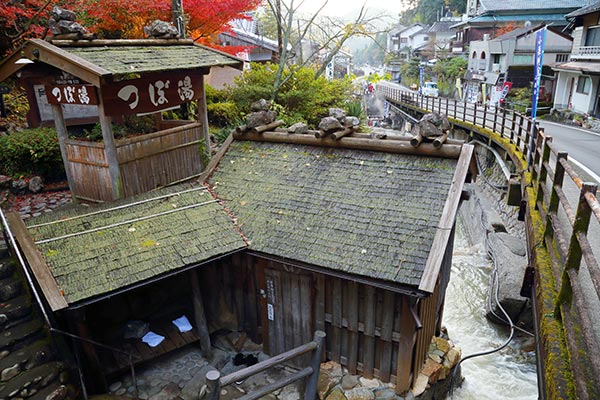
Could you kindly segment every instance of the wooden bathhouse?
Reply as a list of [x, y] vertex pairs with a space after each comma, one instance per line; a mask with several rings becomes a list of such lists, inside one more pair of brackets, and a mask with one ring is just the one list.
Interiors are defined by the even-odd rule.
[[[204, 78], [212, 68], [228, 66], [242, 70], [243, 62], [227, 54], [195, 44], [192, 40], [164, 39], [120, 40], [50, 40], [32, 39], [0, 64], [0, 83], [14, 73], [25, 87], [30, 106], [27, 117], [29, 126], [52, 125], [56, 127], [66, 174], [73, 197], [80, 200], [98, 202], [109, 201], [149, 191], [199, 174], [203, 167], [203, 154], [208, 152], [209, 147]], [[112, 123], [121, 123], [127, 116], [155, 115], [153, 132], [115, 140]], [[69, 137], [69, 127], [96, 123], [100, 124], [102, 140], [98, 142]], [[197, 103], [197, 114], [188, 120], [163, 120], [161, 112], [191, 103]]]
[[[57, 324], [66, 330], [135, 355], [134, 362], [146, 361], [197, 340], [205, 352], [210, 352], [210, 334], [219, 330], [244, 331], [271, 356], [310, 341], [315, 329], [327, 331], [326, 357], [344, 365], [353, 373], [396, 383], [397, 393], [409, 391], [424, 361], [432, 336], [439, 332], [451, 263], [455, 221], [465, 180], [469, 180], [473, 146], [448, 142], [438, 149], [426, 142], [414, 149], [407, 140], [375, 139], [354, 134], [338, 140], [277, 132], [231, 135], [199, 179], [97, 206], [65, 210], [22, 222], [15, 213], [10, 216], [11, 227]], [[82, 346], [88, 381], [128, 368], [128, 357], [121, 353], [89, 344]], [[128, 321], [146, 321], [152, 330], [166, 338], [159, 346], [151, 348], [137, 339], [124, 339], [123, 330]], [[186, 314], [195, 329], [181, 334], [170, 323], [172, 319]], [[99, 391], [106, 382], [93, 382]]]

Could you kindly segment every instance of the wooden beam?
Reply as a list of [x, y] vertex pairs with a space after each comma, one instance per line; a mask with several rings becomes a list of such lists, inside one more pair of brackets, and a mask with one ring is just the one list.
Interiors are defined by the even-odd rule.
[[104, 149], [110, 177], [113, 200], [116, 200], [124, 197], [124, 191], [115, 142], [112, 130], [112, 118], [106, 115], [101, 93], [99, 93], [101, 101], [98, 107], [99, 118], [100, 122], [104, 145]]
[[411, 314], [409, 300], [408, 296], [402, 296], [400, 331], [400, 341], [398, 346], [398, 350], [396, 374], [396, 394], [402, 395], [408, 391], [412, 385], [411, 375], [414, 349], [416, 338], [416, 329], [414, 320]]
[[388, 152], [393, 153], [440, 157], [445, 158], [458, 159], [461, 152], [461, 146], [448, 144], [439, 148], [435, 148], [432, 143], [423, 143], [417, 148], [411, 146], [409, 142], [390, 140], [367, 139], [352, 137], [346, 137], [336, 140], [330, 137], [320, 138], [316, 138], [311, 135], [301, 134], [291, 134], [275, 132], [266, 132], [259, 134], [243, 133], [233, 132], [235, 139], [244, 140], [296, 144], [340, 148]]
[[234, 135], [230, 134], [221, 146], [221, 147], [215, 156], [210, 159], [210, 161], [204, 170], [200, 175], [199, 180], [202, 182], [206, 181], [210, 176], [225, 154], [229, 147], [233, 141], [233, 136]]
[[34, 242], [25, 225], [18, 214], [14, 212], [9, 212], [6, 217], [12, 231], [20, 247], [23, 252], [36, 279], [52, 311], [60, 310], [68, 307], [68, 304], [54, 277], [51, 272], [49, 267]]
[[206, 358], [210, 357], [212, 351], [210, 338], [201, 294], [198, 275], [196, 269], [190, 269], [190, 278], [192, 290], [192, 297], [196, 329], [199, 337], [200, 346], [203, 356]]
[[63, 47], [88, 47], [111, 46], [159, 46], [182, 45], [191, 45], [194, 43], [192, 39], [104, 39], [95, 39], [93, 40], [51, 40], [50, 43], [56, 46]]
[[206, 165], [203, 165], [204, 169], [207, 170], [212, 155], [210, 146], [211, 142], [210, 143], [209, 125], [207, 113], [206, 93], [203, 75], [199, 75], [198, 79], [200, 80], [200, 92], [197, 101], [198, 108], [197, 113], [197, 120], [201, 127], [202, 137], [203, 135], [205, 149], [204, 150], [205, 154], [205, 158], [202, 159]]
[[51, 104], [54, 122], [58, 137], [59, 146], [65, 170], [70, 191], [74, 194], [73, 199], [74, 201], [77, 195], [75, 191], [76, 186], [73, 178], [70, 166], [70, 162], [67, 157], [66, 146], [66, 142], [68, 139], [68, 133], [62, 110], [62, 106], [59, 104]]
[[[75, 76], [100, 88], [102, 77], [112, 75], [110, 71], [104, 69], [82, 58], [40, 39], [31, 39], [24, 49], [29, 58], [43, 62]], [[34, 50], [38, 52], [38, 57], [35, 57]]]
[[471, 145], [463, 145], [453, 178], [439, 224], [437, 224], [436, 232], [434, 238], [420, 283], [419, 289], [429, 293], [433, 293], [437, 279], [442, 263], [447, 245], [454, 225], [462, 190], [473, 155], [474, 147]]

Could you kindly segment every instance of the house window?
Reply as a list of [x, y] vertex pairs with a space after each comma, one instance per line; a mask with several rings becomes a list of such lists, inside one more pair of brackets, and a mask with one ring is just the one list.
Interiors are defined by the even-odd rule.
[[479, 62], [479, 70], [486, 70], [486, 55], [485, 51], [482, 51]]
[[401, 43], [406, 43], [408, 42], [408, 38], [404, 37], [401, 37], [400, 40]]
[[494, 54], [492, 55], [493, 59], [493, 64], [500, 64], [501, 54]]
[[591, 85], [591, 81], [589, 77], [585, 76], [580, 76], [578, 79], [577, 87], [576, 89], [577, 93], [585, 94], [589, 94], [590, 89]]
[[568, 53], [565, 53], [561, 54], [557, 54], [556, 57], [556, 62], [560, 63], [568, 61], [569, 55]]
[[423, 39], [423, 41], [428, 41], [429, 39], [429, 37], [428, 36], [424, 36]]
[[585, 41], [585, 46], [600, 46], [600, 27], [594, 27], [592, 28], [588, 28], [587, 31]]

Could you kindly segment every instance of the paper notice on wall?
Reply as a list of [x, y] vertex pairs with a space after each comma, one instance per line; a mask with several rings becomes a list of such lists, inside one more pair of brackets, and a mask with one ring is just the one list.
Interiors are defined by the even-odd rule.
[[273, 305], [268, 303], [267, 306], [267, 308], [268, 320], [273, 321], [274, 319], [274, 309]]

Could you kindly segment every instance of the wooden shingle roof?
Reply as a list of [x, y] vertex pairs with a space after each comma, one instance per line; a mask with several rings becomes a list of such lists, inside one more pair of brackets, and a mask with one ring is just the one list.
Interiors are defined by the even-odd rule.
[[77, 56], [116, 75], [138, 72], [155, 72], [229, 65], [238, 66], [240, 61], [230, 56], [199, 45], [191, 44], [187, 45], [155, 46], [111, 46], [77, 47], [66, 47], [62, 48], [70, 54]]
[[217, 194], [235, 215], [253, 250], [330, 269], [411, 286], [419, 286], [453, 181], [458, 159], [449, 159], [370, 151], [264, 142], [234, 141], [226, 153], [210, 180]]
[[136, 284], [185, 267], [196, 265], [211, 259], [246, 247], [244, 240], [223, 208], [202, 186], [181, 185], [137, 196], [123, 201], [85, 209], [73, 209], [45, 215], [27, 222], [27, 228], [66, 301], [69, 305]]

